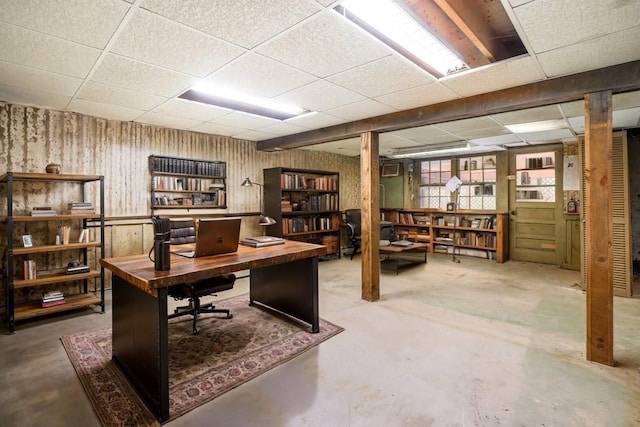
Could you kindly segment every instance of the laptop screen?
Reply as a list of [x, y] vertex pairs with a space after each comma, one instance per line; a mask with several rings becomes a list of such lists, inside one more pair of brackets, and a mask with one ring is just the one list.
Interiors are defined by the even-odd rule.
[[204, 218], [199, 220], [198, 227], [196, 233], [196, 244], [194, 257], [198, 257], [214, 255], [237, 252], [240, 230], [241, 218], [237, 217], [230, 217], [228, 218]]

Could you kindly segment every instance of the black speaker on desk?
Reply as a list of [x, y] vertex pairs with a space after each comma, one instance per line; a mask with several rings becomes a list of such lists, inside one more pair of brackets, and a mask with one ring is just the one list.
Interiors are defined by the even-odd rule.
[[152, 260], [154, 263], [154, 267], [156, 271], [165, 271], [170, 270], [170, 220], [167, 218], [162, 218], [154, 216], [152, 220], [154, 228], [154, 244], [152, 250], [154, 254]]

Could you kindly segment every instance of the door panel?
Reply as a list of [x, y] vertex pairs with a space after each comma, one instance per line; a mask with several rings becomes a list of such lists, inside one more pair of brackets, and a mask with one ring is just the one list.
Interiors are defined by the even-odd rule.
[[510, 248], [511, 258], [516, 260], [561, 265], [563, 253], [561, 243], [564, 239], [563, 233], [564, 221], [562, 205], [562, 147], [558, 145], [549, 146], [515, 149], [510, 152], [509, 167], [509, 174], [511, 178], [509, 185], [510, 237]]

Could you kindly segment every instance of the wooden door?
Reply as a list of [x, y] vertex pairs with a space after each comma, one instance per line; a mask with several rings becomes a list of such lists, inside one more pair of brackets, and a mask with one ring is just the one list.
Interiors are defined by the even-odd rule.
[[[629, 191], [629, 177], [627, 137], [625, 131], [613, 132], [612, 145], [612, 194], [613, 238], [612, 242], [613, 262], [612, 268], [613, 272], [613, 287], [614, 295], [619, 296], [631, 297], [633, 288], [632, 283], [632, 255], [630, 206]], [[582, 234], [581, 244], [582, 248], [581, 259], [582, 289], [586, 289], [586, 270], [585, 266], [586, 248], [586, 224], [584, 220], [584, 210], [581, 209]], [[584, 172], [585, 168], [584, 159], [584, 137], [579, 137], [579, 154], [582, 171], [581, 195], [584, 207], [587, 202], [585, 189]]]
[[560, 265], [563, 257], [564, 230], [562, 186], [562, 145], [553, 145], [512, 149], [509, 156], [509, 210], [510, 214], [509, 231], [510, 258], [516, 260]]

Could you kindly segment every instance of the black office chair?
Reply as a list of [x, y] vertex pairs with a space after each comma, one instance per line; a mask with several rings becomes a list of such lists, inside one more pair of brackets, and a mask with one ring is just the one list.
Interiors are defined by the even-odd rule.
[[361, 244], [361, 213], [360, 209], [348, 209], [345, 211], [346, 231], [347, 237], [353, 248], [350, 259], [352, 260], [357, 251], [360, 250]]
[[[352, 259], [356, 253], [361, 247], [361, 209], [349, 209], [345, 211], [346, 230], [347, 236], [353, 248], [350, 259]], [[395, 241], [395, 233], [393, 223], [388, 221], [380, 221], [380, 240]]]
[[[219, 309], [214, 306], [213, 303], [201, 304], [200, 298], [209, 295], [215, 295], [220, 292], [232, 289], [234, 285], [236, 278], [235, 274], [226, 274], [194, 282], [173, 285], [168, 288], [168, 295], [177, 300], [188, 299], [190, 305], [177, 307], [173, 313], [168, 316], [169, 319], [185, 315], [189, 315], [193, 316], [193, 335], [198, 334], [197, 323], [198, 317], [200, 313], [214, 313], [227, 314], [224, 318], [231, 319], [233, 316], [229, 309]], [[178, 221], [171, 221], [171, 245], [177, 245], [189, 243], [194, 243], [196, 238], [195, 225], [193, 220], [180, 220]]]

